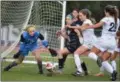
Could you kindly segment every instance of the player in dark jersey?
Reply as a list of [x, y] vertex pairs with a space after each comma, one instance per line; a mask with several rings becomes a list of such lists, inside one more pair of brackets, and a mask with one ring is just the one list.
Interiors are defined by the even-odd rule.
[[[78, 32], [81, 33], [78, 31], [76, 32], [75, 30], [67, 28], [65, 28], [62, 30], [57, 32], [58, 35], [62, 35], [65, 39], [66, 40], [65, 47], [65, 48], [59, 51], [60, 56], [62, 53], [63, 57], [64, 58], [59, 58], [59, 72], [62, 72], [62, 70], [64, 67], [64, 63], [68, 54], [73, 53], [74, 53], [74, 52], [81, 44], [79, 40], [78, 34], [79, 36]], [[80, 25], [83, 23], [79, 20], [75, 22], [72, 22], [72, 17], [73, 16], [69, 15], [66, 17], [66, 23], [69, 24], [74, 25], [72, 26]], [[87, 69], [87, 68], [84, 62], [83, 61], [81, 65], [85, 73], [86, 76], [88, 74]]]
[[8, 71], [13, 67], [19, 65], [17, 64], [21, 64], [25, 57], [26, 56], [28, 55], [29, 51], [31, 51], [33, 56], [35, 56], [35, 58], [37, 61], [38, 66], [39, 70], [39, 73], [42, 74], [43, 74], [42, 63], [42, 62], [41, 58], [39, 54], [40, 53], [39, 50], [40, 52], [40, 47], [38, 46], [37, 41], [38, 39], [43, 40], [44, 40], [44, 39], [43, 35], [39, 32], [38, 33], [35, 29], [35, 26], [33, 25], [29, 26], [28, 26], [25, 32], [22, 33], [20, 40], [20, 47], [18, 59], [10, 64], [4, 68], [4, 71]]

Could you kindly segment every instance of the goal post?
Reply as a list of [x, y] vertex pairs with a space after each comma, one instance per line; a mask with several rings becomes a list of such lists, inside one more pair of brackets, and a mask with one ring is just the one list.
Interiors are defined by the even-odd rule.
[[[63, 2], [63, 7], [62, 20], [62, 25], [61, 29], [63, 29], [65, 26], [65, 21], [66, 9], [66, 1]], [[64, 43], [65, 41], [63, 37], [61, 37], [61, 44], [60, 48], [63, 49], [64, 47]]]

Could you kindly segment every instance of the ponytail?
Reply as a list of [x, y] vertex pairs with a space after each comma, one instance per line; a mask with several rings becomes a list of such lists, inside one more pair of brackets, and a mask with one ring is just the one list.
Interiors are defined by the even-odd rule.
[[114, 15], [115, 24], [117, 25], [117, 20], [119, 13], [119, 12], [116, 6], [113, 7], [114, 12], [113, 16]]
[[107, 12], [112, 16], [114, 16], [115, 23], [117, 26], [117, 20], [119, 13], [119, 11], [117, 7], [112, 5], [107, 5], [105, 8], [106, 13]]

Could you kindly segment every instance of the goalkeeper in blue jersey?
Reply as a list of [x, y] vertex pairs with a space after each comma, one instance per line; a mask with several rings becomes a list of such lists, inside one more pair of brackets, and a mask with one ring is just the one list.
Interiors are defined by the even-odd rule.
[[32, 25], [27, 27], [25, 32], [22, 33], [20, 40], [20, 49], [18, 53], [16, 54], [20, 54], [16, 56], [18, 57], [16, 61], [13, 62], [4, 68], [4, 71], [8, 71], [13, 67], [19, 65], [17, 64], [21, 64], [25, 57], [26, 56], [28, 55], [29, 51], [31, 51], [33, 56], [35, 56], [35, 58], [37, 62], [39, 70], [39, 73], [42, 74], [43, 74], [42, 63], [42, 62], [41, 58], [39, 54], [40, 54], [40, 48], [37, 43], [37, 41], [38, 39], [43, 40], [43, 44], [46, 48], [48, 45], [48, 43], [46, 42], [44, 42], [44, 37], [41, 33], [36, 31], [35, 28], [35, 27], [36, 26]]

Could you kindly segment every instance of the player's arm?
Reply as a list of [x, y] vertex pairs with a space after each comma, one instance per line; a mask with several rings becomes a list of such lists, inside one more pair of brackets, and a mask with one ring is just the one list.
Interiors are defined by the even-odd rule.
[[76, 33], [78, 37], [82, 37], [82, 35], [81, 31], [77, 30], [79, 29], [74, 29], [74, 30]]
[[84, 29], [89, 29], [86, 27], [89, 27], [89, 24], [84, 24], [80, 26], [74, 26], [66, 25], [66, 28], [77, 29], [81, 31], [86, 30]]
[[89, 26], [85, 28], [87, 29], [92, 28], [98, 28], [104, 25], [104, 22], [100, 21], [99, 23], [92, 25]]
[[68, 39], [68, 36], [66, 32], [66, 29], [65, 28], [61, 30], [61, 35], [66, 39]]
[[67, 32], [66, 34], [66, 29], [64, 28], [62, 29], [57, 31], [56, 34], [58, 37], [61, 36], [67, 39], [68, 37]]
[[39, 36], [38, 36], [40, 40], [44, 40], [44, 36], [40, 33], [39, 32]]
[[25, 37], [24, 39], [23, 34], [21, 34], [20, 39], [19, 43], [20, 42], [25, 42]]

